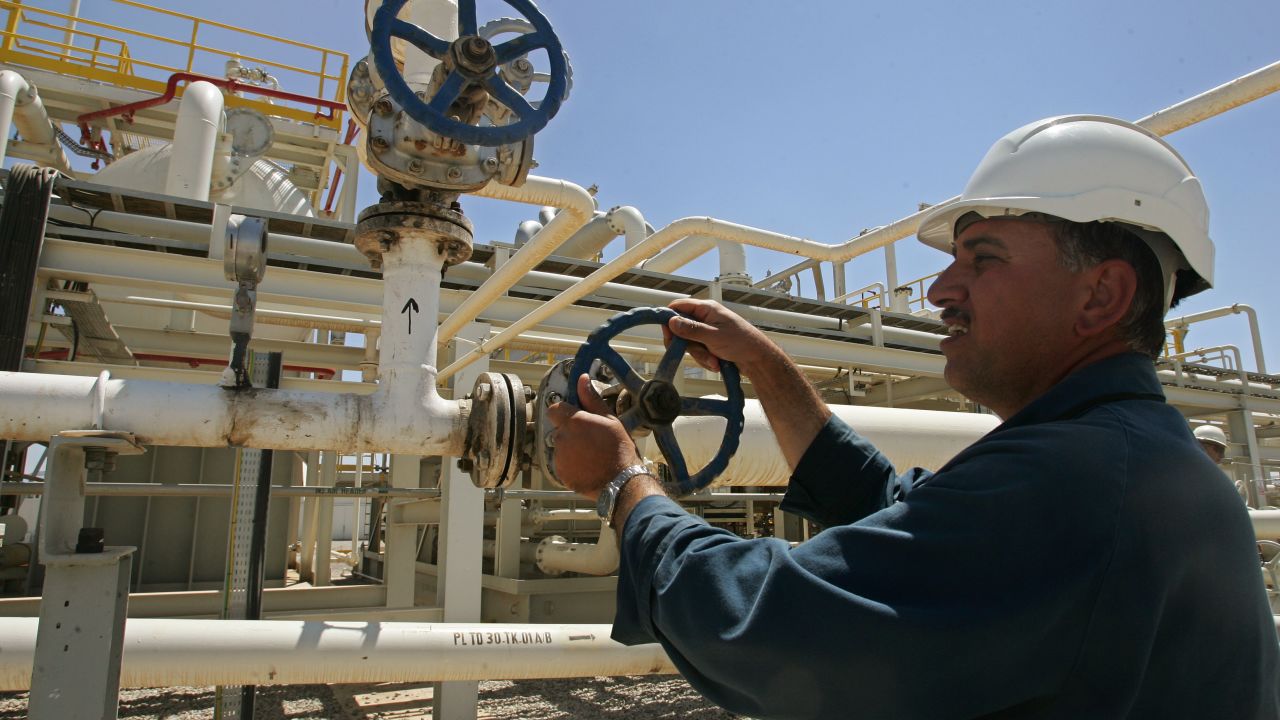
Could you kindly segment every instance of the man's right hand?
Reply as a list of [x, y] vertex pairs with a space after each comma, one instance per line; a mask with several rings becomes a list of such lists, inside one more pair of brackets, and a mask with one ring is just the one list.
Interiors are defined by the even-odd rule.
[[669, 345], [672, 334], [690, 341], [688, 352], [705, 368], [718, 372], [721, 360], [735, 363], [743, 375], [750, 378], [752, 389], [769, 419], [784, 456], [793, 470], [830, 416], [831, 412], [794, 362], [756, 326], [714, 301], [682, 299], [671, 302], [670, 307], [687, 317], [672, 318], [664, 329], [664, 339]]
[[748, 376], [771, 359], [782, 355], [781, 350], [757, 328], [740, 316], [712, 300], [682, 299], [671, 302], [669, 307], [683, 315], [672, 319], [663, 328], [665, 342], [669, 344], [673, 335], [691, 341], [688, 351], [701, 366], [718, 373], [720, 360], [732, 361]]

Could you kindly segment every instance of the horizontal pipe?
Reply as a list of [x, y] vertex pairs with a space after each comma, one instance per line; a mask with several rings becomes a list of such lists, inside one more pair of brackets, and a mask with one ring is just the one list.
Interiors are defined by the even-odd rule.
[[[994, 415], [857, 406], [830, 405], [831, 411], [874, 445], [899, 469], [914, 467], [937, 469], [1000, 423]], [[782, 454], [771, 426], [758, 401], [747, 399], [744, 409], [744, 428], [738, 449], [723, 474], [714, 482], [716, 486], [785, 487], [789, 484], [791, 469]], [[724, 419], [712, 417], [681, 417], [674, 423], [673, 428], [688, 467], [692, 469], [704, 467], [718, 452], [723, 437]], [[640, 443], [642, 453], [649, 457], [660, 457], [656, 442], [651, 435]], [[720, 497], [737, 500], [737, 494]]]
[[1262, 344], [1260, 328], [1256, 311], [1248, 304], [1238, 303], [1230, 306], [1172, 318], [1166, 319], [1165, 324], [1166, 329], [1185, 329], [1192, 324], [1235, 314], [1244, 314], [1248, 320], [1253, 346], [1257, 373], [1266, 374], [1266, 367]]
[[[96, 414], [98, 378], [0, 371], [0, 438], [41, 442], [62, 431], [95, 428], [133, 433], [141, 444], [194, 447], [251, 447], [264, 449], [374, 451], [421, 455], [461, 455], [465, 424], [458, 403], [443, 400], [433, 393], [419, 392], [417, 406], [405, 402], [405, 395], [394, 396], [382, 385], [371, 395], [251, 389], [235, 390], [219, 386], [108, 379], [101, 396], [100, 417]], [[412, 428], [412, 432], [386, 432], [391, 427]]]
[[[85, 484], [85, 496], [136, 497], [231, 497], [236, 486], [225, 484], [171, 484], [132, 482], [112, 483], [103, 482]], [[349, 487], [301, 486], [272, 486], [269, 493], [274, 497], [323, 497], [342, 496], [411, 498], [436, 498], [441, 492], [435, 488]], [[0, 495], [40, 496], [44, 494], [46, 484], [42, 482], [0, 483]]]
[[1260, 540], [1280, 540], [1280, 510], [1250, 510], [1249, 515], [1253, 525], [1256, 538]]
[[[657, 644], [626, 647], [610, 639], [610, 625], [494, 624], [481, 625], [434, 623], [130, 619], [126, 626], [120, 676], [121, 687], [244, 685], [276, 685], [537, 679], [675, 673], [675, 668]], [[13, 617], [0, 624], [0, 690], [17, 691], [30, 688], [38, 619]]]

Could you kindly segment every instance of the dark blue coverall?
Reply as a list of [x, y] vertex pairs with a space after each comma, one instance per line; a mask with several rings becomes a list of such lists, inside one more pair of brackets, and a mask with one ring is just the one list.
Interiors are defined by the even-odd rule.
[[1277, 633], [1263, 588], [1251, 524], [1235, 490], [1195, 443], [1182, 415], [1166, 404], [1151, 361], [1137, 353], [1099, 361], [1071, 375], [936, 471], [896, 473], [886, 458], [834, 416], [820, 432], [796, 468], [782, 507], [826, 528], [795, 549], [779, 539], [744, 540], [704, 523], [664, 497], [645, 498], [632, 512], [624, 530], [614, 638], [628, 644], [659, 641], [688, 680], [714, 703], [754, 718], [1071, 718], [1175, 718], [1274, 719], [1280, 716], [1277, 694]]

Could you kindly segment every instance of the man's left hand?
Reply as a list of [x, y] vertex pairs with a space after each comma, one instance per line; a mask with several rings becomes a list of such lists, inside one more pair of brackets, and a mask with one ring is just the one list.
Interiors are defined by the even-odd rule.
[[557, 477], [568, 488], [593, 500], [597, 498], [602, 488], [625, 467], [642, 463], [636, 446], [617, 418], [613, 416], [590, 382], [589, 376], [583, 374], [577, 380], [581, 410], [565, 402], [560, 402], [548, 408], [546, 417], [554, 427], [555, 466]]

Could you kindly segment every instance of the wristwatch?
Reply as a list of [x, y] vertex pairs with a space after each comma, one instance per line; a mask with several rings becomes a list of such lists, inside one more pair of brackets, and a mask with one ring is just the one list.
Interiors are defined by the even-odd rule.
[[612, 527], [617, 500], [624, 486], [633, 478], [640, 475], [648, 475], [656, 478], [652, 470], [644, 465], [637, 464], [625, 468], [621, 471], [601, 489], [597, 502], [597, 512], [602, 521]]

